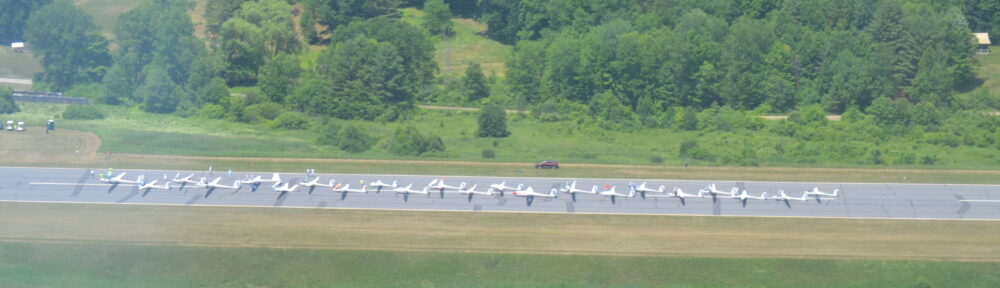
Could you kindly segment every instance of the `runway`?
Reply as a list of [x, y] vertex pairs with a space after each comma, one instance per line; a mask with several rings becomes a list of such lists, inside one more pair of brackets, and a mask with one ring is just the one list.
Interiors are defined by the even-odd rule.
[[[147, 204], [161, 205], [330, 208], [428, 210], [579, 213], [810, 217], [908, 219], [1000, 219], [1000, 185], [926, 184], [888, 184], [712, 181], [662, 180], [647, 180], [647, 187], [679, 187], [687, 193], [693, 193], [714, 182], [720, 190], [728, 191], [735, 186], [754, 195], [784, 189], [791, 197], [798, 197], [804, 191], [817, 187], [826, 193], [838, 188], [842, 194], [835, 198], [819, 199], [812, 197], [805, 201], [749, 200], [745, 202], [725, 197], [688, 198], [684, 201], [671, 197], [653, 197], [617, 198], [614, 204], [608, 197], [585, 194], [575, 196], [561, 192], [558, 198], [536, 198], [529, 207], [525, 198], [512, 196], [508, 191], [504, 197], [474, 196], [471, 200], [465, 195], [446, 193], [443, 199], [435, 190], [429, 196], [412, 194], [408, 197], [385, 190], [378, 192], [341, 194], [324, 187], [309, 188], [300, 187], [296, 192], [281, 194], [266, 184], [254, 191], [247, 184], [236, 190], [217, 189], [208, 193], [207, 188], [179, 187], [177, 182], [170, 191], [156, 189], [141, 191], [134, 185], [120, 184], [115, 187], [101, 182], [86, 169], [46, 168], [0, 168], [0, 201]], [[542, 194], [575, 179], [445, 176], [447, 185], [457, 185], [461, 182], [479, 185], [478, 191], [485, 191], [488, 185], [504, 181], [511, 186], [523, 184]], [[193, 179], [222, 177], [221, 183], [230, 184], [250, 174], [269, 178], [271, 173], [233, 172], [231, 177], [226, 171], [152, 171], [115, 169], [115, 173], [128, 172], [126, 179], [134, 180], [141, 174], [149, 181], [175, 177], [178, 172], [184, 176], [194, 173]], [[349, 175], [317, 174], [322, 184], [334, 178], [337, 183], [350, 183], [352, 188], [378, 180], [385, 182], [398, 181], [402, 186], [411, 183], [418, 191], [438, 176]], [[638, 184], [645, 180], [635, 179], [576, 179], [578, 188], [607, 185], [616, 186], [618, 192], [627, 192], [628, 183]], [[281, 174], [282, 180], [295, 184], [305, 179], [304, 168], [303, 173]]]

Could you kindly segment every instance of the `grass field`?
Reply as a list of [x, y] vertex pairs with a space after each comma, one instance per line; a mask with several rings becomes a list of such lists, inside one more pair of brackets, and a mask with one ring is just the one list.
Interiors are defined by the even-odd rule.
[[[512, 48], [481, 35], [487, 29], [486, 25], [470, 19], [460, 18], [453, 18], [453, 24], [454, 34], [444, 41], [441, 36], [435, 36], [435, 60], [438, 64], [440, 74], [463, 74], [469, 62], [478, 63], [482, 66], [484, 74], [488, 76], [495, 74], [501, 77], [506, 71], [505, 61]], [[403, 20], [418, 27], [422, 24], [423, 11], [413, 8], [402, 9], [403, 13]]]
[[442, 287], [514, 287], [537, 286], [560, 287], [846, 287], [912, 287], [921, 277], [934, 287], [996, 287], [1000, 282], [1000, 248], [993, 242], [1000, 234], [997, 221], [937, 221], [641, 216], [292, 209], [0, 203], [0, 276], [8, 287], [173, 287], [177, 286], [274, 287], [325, 287], [331, 285], [346, 287], [403, 286]]

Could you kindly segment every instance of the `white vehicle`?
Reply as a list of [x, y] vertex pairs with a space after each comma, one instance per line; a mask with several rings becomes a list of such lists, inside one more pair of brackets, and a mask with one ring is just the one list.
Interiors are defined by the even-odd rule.
[[736, 195], [731, 196], [731, 198], [737, 199], [741, 201], [743, 206], [745, 207], [746, 206], [747, 200], [751, 199], [760, 200], [767, 200], [767, 192], [763, 192], [761, 196], [757, 196], [749, 195], [746, 190], [743, 190], [742, 192]]
[[18, 122], [16, 127], [16, 131], [21, 132], [25, 131], [25, 129], [24, 122]]
[[631, 187], [629, 189], [629, 193], [627, 194], [619, 193], [615, 191], [616, 188], [617, 187], [613, 186], [609, 189], [604, 191], [599, 192], [598, 195], [608, 197], [610, 197], [612, 204], [616, 204], [616, 198], [619, 197], [633, 198], [635, 194], [636, 190]]
[[404, 202], [407, 202], [410, 194], [415, 194], [428, 195], [429, 198], [429, 187], [424, 187], [423, 190], [413, 190], [412, 188], [413, 184], [412, 183], [404, 187], [397, 187], [392, 189], [392, 191], [398, 194], [404, 194]]
[[634, 190], [639, 193], [642, 198], [645, 199], [646, 197], [646, 193], [657, 193], [661, 194], [666, 192], [665, 188], [666, 187], [662, 185], [657, 189], [653, 189], [649, 188], [646, 186], [647, 182], [643, 182], [643, 183], [637, 186], [633, 185], [631, 185]]
[[274, 187], [274, 191], [279, 192], [279, 198], [284, 194], [296, 191], [299, 186], [298, 184], [289, 187], [289, 183], [283, 183], [285, 184], [279, 187]]
[[490, 188], [486, 191], [476, 191], [477, 185], [474, 185], [469, 188], [465, 189], [459, 189], [456, 193], [463, 194], [464, 194], [468, 196], [468, 201], [471, 202], [471, 201], [475, 195], [489, 196], [493, 196], [494, 192], [494, 188]]
[[449, 186], [444, 183], [444, 178], [442, 178], [433, 180], [426, 186], [432, 189], [438, 190], [442, 199], [444, 198], [444, 193], [446, 189], [457, 190], [465, 189], [466, 183], [462, 182], [459, 186]]
[[500, 196], [502, 197], [504, 196], [504, 192], [510, 190], [514, 190], [517, 188], [515, 187], [507, 186], [505, 185], [505, 181], [500, 182], [502, 183], [491, 184], [489, 185], [492, 190], [499, 192]]
[[818, 189], [818, 187], [814, 187], [814, 189], [810, 191], [808, 190], [804, 192], [806, 195], [815, 196], [821, 196], [838, 197], [839, 193], [839, 189], [835, 189], [833, 193], [829, 193], [823, 192]]
[[523, 184], [519, 184], [519, 185], [511, 194], [517, 197], [525, 197], [527, 202], [527, 206], [531, 206], [533, 202], [535, 197], [552, 198], [558, 198], [558, 189], [552, 188], [548, 194], [544, 194], [540, 193], [534, 191], [532, 187], [528, 187], [525, 189], [523, 189]]
[[154, 184], [156, 184], [158, 180], [154, 180], [148, 183], [138, 183], [137, 185], [139, 190], [143, 190], [143, 198], [150, 190], [154, 189], [167, 190], [171, 190], [171, 183], [172, 182], [168, 181], [163, 185], [158, 186]]
[[376, 188], [376, 193], [378, 193], [384, 188], [397, 188], [397, 181], [394, 180], [391, 184], [385, 183], [379, 180], [377, 180], [374, 182], [369, 184], [370, 187], [372, 187]]
[[576, 193], [591, 194], [595, 195], [598, 193], [598, 189], [597, 185], [593, 185], [591, 190], [580, 189], [576, 187], [576, 180], [564, 186], [564, 188], [560, 189], [560, 192], [566, 193], [570, 194], [573, 202], [576, 202]]
[[342, 193], [342, 198], [340, 199], [346, 199], [346, 195], [349, 193], [368, 193], [367, 187], [368, 186], [364, 185], [359, 189], [350, 189], [350, 184], [346, 184], [342, 186], [338, 185], [334, 187], [333, 186], [333, 191]]
[[14, 129], [14, 122], [13, 120], [10, 120], [6, 121], [6, 130], [11, 131], [15, 130]]
[[772, 197], [770, 199], [778, 201], [786, 201], [786, 202], [790, 200], [799, 201], [807, 201], [807, 197], [808, 195], [804, 193], [801, 197], [797, 198], [788, 196], [785, 192], [784, 190], [778, 190], [778, 196]]

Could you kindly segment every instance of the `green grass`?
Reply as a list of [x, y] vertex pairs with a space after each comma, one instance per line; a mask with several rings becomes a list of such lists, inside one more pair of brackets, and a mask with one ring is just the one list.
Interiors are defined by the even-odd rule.
[[[547, 158], [556, 159], [566, 164], [576, 163], [650, 165], [655, 156], [663, 159], [658, 165], [682, 165], [686, 160], [678, 156], [679, 143], [686, 139], [696, 138], [707, 147], [730, 147], [740, 144], [731, 139], [750, 136], [720, 132], [678, 131], [667, 129], [642, 129], [632, 132], [606, 131], [592, 125], [581, 125], [569, 122], [544, 123], [529, 117], [511, 115], [508, 124], [513, 136], [499, 139], [475, 137], [477, 112], [438, 110], [420, 110], [411, 120], [395, 123], [331, 120], [338, 124], [354, 123], [383, 141], [389, 138], [398, 126], [412, 125], [423, 133], [441, 136], [446, 146], [446, 152], [426, 154], [420, 157], [391, 155], [380, 143], [367, 152], [352, 154], [314, 143], [319, 133], [316, 129], [293, 131], [271, 129], [260, 123], [253, 124], [145, 113], [133, 108], [101, 106], [108, 116], [105, 120], [59, 120], [58, 127], [96, 133], [103, 141], [100, 151], [124, 153], [211, 156], [237, 156], [360, 159], [424, 160], [507, 162], [532, 162]], [[1000, 159], [996, 149], [963, 146], [952, 148], [921, 144], [892, 143], [881, 143], [883, 149], [938, 155], [943, 161], [938, 165], [855, 165], [857, 159], [837, 159], [814, 163], [801, 163], [780, 157], [761, 159], [761, 166], [864, 168], [969, 169], [994, 170]], [[57, 118], [63, 109], [61, 105], [21, 103], [22, 112], [9, 117], [28, 120], [29, 125], [40, 126], [48, 119]], [[480, 158], [484, 149], [494, 150], [496, 157], [491, 159]], [[690, 164], [697, 166], [719, 164], [690, 160]], [[772, 141], [788, 141], [775, 136]], [[887, 152], [886, 158], [896, 157]]]
[[81, 0], [74, 3], [92, 16], [95, 23], [101, 27], [105, 36], [109, 38], [113, 37], [112, 32], [116, 21], [119, 15], [136, 7], [149, 0]]
[[4, 287], [323, 287], [391, 287], [406, 286], [443, 287], [912, 287], [921, 277], [934, 287], [998, 287], [1000, 278], [995, 240], [999, 232], [996, 221], [956, 221], [595, 215], [256, 208], [70, 204], [0, 203], [0, 276]]
[[[463, 74], [469, 62], [480, 63], [486, 76], [495, 73], [500, 76], [504, 75], [506, 68], [505, 64], [506, 58], [512, 49], [512, 47], [500, 43], [479, 34], [486, 30], [487, 26], [471, 19], [453, 18], [452, 21], [455, 34], [450, 37], [447, 41], [443, 41], [441, 36], [435, 36], [435, 61], [439, 64], [440, 74]], [[402, 9], [404, 21], [419, 27], [422, 23], [423, 11], [413, 8]]]
[[32, 53], [13, 53], [8, 45], [7, 47], [0, 47], [0, 77], [5, 78], [32, 79], [33, 74], [42, 71], [41, 65], [38, 59], [34, 58]]
[[383, 287], [912, 287], [921, 282], [937, 287], [997, 287], [1000, 283], [1000, 263], [980, 263], [894, 261], [735, 259], [673, 257], [621, 257], [566, 255], [535, 255], [336, 250], [182, 247], [162, 245], [117, 245], [93, 243], [0, 243], [0, 275], [6, 287]]

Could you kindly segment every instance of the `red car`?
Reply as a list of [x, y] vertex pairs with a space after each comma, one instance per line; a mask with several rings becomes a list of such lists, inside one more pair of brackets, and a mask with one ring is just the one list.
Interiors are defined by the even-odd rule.
[[550, 168], [559, 169], [559, 164], [557, 161], [553, 160], [545, 160], [535, 164], [535, 168], [537, 169], [546, 168]]

